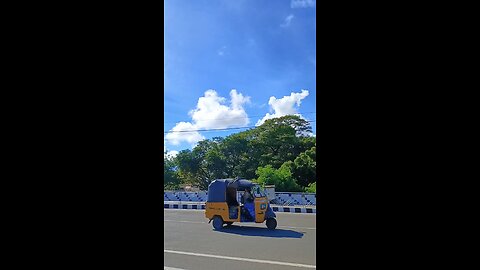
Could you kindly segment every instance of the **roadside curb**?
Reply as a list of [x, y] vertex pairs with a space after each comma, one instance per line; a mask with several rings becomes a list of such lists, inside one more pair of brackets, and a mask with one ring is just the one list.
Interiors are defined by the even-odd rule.
[[316, 209], [311, 208], [297, 207], [282, 207], [272, 206], [273, 211], [276, 212], [281, 212], [300, 213], [316, 213]]
[[[273, 211], [275, 212], [279, 212], [300, 213], [315, 213], [316, 215], [316, 209], [311, 208], [297, 207], [288, 207], [276, 206], [272, 206]], [[164, 203], [164, 209], [189, 209], [204, 210], [205, 208], [205, 204], [187, 204], [173, 203], [175, 204], [169, 203]]]
[[169, 204], [164, 204], [164, 208], [169, 209], [195, 209], [200, 210], [205, 209], [205, 204]]

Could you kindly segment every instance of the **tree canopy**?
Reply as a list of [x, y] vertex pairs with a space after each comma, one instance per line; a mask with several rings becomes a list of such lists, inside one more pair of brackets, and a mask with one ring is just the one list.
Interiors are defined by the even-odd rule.
[[261, 126], [231, 135], [224, 138], [217, 137], [200, 141], [192, 150], [182, 150], [173, 158], [165, 160], [164, 184], [165, 188], [174, 184], [185, 183], [196, 185], [202, 189], [207, 189], [209, 184], [213, 179], [242, 177], [264, 184], [275, 184], [277, 191], [303, 191], [316, 181], [316, 138], [311, 136], [312, 130], [309, 122], [296, 115], [289, 115], [267, 120]]

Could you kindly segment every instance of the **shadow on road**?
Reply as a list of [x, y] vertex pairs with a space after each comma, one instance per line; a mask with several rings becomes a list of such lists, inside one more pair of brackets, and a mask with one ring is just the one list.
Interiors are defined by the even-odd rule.
[[274, 238], [302, 238], [305, 233], [297, 232], [292, 230], [288, 230], [280, 229], [270, 230], [266, 228], [242, 226], [230, 225], [232, 226], [226, 226], [222, 229], [217, 232], [235, 234], [247, 236], [273, 237]]

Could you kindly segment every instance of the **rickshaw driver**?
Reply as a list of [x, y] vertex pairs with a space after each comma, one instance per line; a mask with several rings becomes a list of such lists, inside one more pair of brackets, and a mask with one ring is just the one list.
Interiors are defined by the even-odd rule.
[[253, 197], [251, 193], [251, 189], [249, 188], [247, 188], [242, 196], [243, 201], [244, 205], [245, 203], [249, 203], [254, 201]]
[[244, 204], [242, 208], [243, 211], [242, 212], [245, 217], [249, 220], [254, 220], [254, 204], [253, 206], [254, 199], [252, 193], [251, 195], [251, 190], [250, 188], [246, 188], [242, 196], [242, 203]]

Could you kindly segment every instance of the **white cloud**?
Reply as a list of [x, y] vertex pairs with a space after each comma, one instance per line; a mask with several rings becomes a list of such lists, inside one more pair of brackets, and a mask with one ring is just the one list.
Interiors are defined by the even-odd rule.
[[223, 56], [225, 54], [226, 46], [223, 46], [222, 48], [217, 51], [219, 52], [217, 52], [219, 56]]
[[250, 102], [250, 97], [245, 97], [234, 89], [230, 90], [230, 106], [225, 105], [226, 101], [225, 97], [220, 97], [215, 90], [209, 90], [205, 92], [204, 97], [199, 98], [196, 109], [190, 111], [189, 115], [192, 117], [195, 127], [202, 129], [214, 129], [234, 127], [241, 127], [249, 124], [248, 116], [243, 107], [243, 105]]
[[245, 114], [246, 115], [245, 111], [243, 109], [243, 104], [249, 103], [250, 101], [250, 97], [248, 96], [244, 97], [241, 93], [237, 93], [237, 91], [236, 89], [232, 89], [230, 93], [231, 99], [231, 104], [233, 109], [238, 110], [242, 110]]
[[167, 133], [166, 138], [165, 136], [167, 142], [172, 144], [174, 145], [178, 145], [183, 141], [193, 144], [199, 141], [204, 139], [204, 138], [200, 133], [196, 131], [192, 132], [178, 132], [180, 131], [184, 131], [195, 130], [196, 128], [195, 126], [188, 122], [179, 122], [178, 124], [169, 131], [173, 131], [174, 132]]
[[167, 154], [164, 154], [165, 159], [167, 157], [172, 158], [176, 156], [176, 154], [177, 156], [179, 152], [175, 150], [171, 150], [173, 151], [168, 151]]
[[315, 7], [316, 3], [316, 0], [291, 0], [291, 8], [302, 8]]
[[[167, 149], [166, 145], [166, 141], [164, 137], [164, 148], [163, 150], [164, 154], [164, 158], [171, 157], [175, 157], [179, 152], [180, 151], [172, 150]], [[167, 152], [167, 154], [164, 153]]]
[[289, 15], [285, 18], [284, 23], [279, 26], [283, 27], [288, 27], [291, 23], [291, 22], [294, 17], [294, 16], [295, 15], [291, 14]]
[[270, 97], [268, 104], [270, 105], [270, 109], [275, 112], [272, 114], [268, 113], [261, 119], [256, 123], [256, 126], [263, 124], [266, 120], [274, 118], [282, 117], [282, 116], [294, 114], [298, 114], [297, 108], [301, 106], [301, 100], [307, 97], [310, 93], [306, 90], [301, 90], [301, 93], [296, 93], [292, 92], [290, 96], [285, 96], [280, 99], [275, 98], [274, 96]]
[[[244, 104], [250, 103], [250, 97], [243, 95], [233, 88], [230, 92], [230, 104], [227, 103], [227, 99], [218, 95], [218, 93], [214, 90], [207, 90], [204, 94], [204, 96], [199, 98], [197, 104], [196, 108], [190, 111], [189, 114], [191, 116], [192, 122], [179, 122], [171, 131], [193, 130], [206, 129], [217, 129], [235, 127], [242, 127], [249, 124], [248, 116], [244, 108]], [[176, 132], [168, 133], [166, 136], [166, 141], [175, 145], [180, 144], [183, 140], [191, 144], [195, 144], [199, 141], [205, 139], [198, 131], [193, 132], [186, 132], [182, 133]]]

